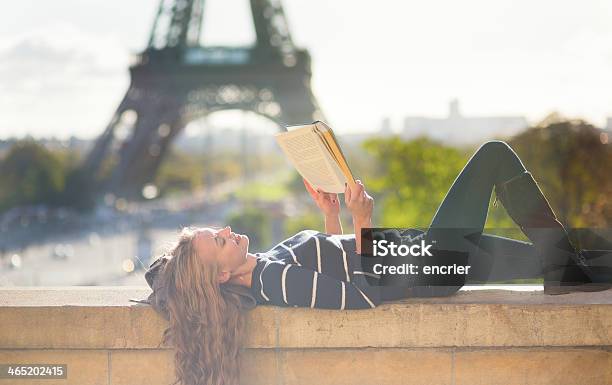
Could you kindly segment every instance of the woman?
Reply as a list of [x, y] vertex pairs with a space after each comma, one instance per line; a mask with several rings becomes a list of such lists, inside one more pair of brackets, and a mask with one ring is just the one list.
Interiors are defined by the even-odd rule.
[[[305, 182], [308, 190], [325, 217], [325, 234], [307, 229], [283, 241], [265, 253], [250, 253], [248, 236], [233, 233], [230, 228], [184, 228], [178, 241], [168, 254], [154, 262], [145, 277], [154, 290], [149, 299], [155, 308], [170, 321], [163, 339], [172, 343], [176, 349], [175, 363], [178, 380], [184, 385], [201, 384], [238, 384], [240, 343], [242, 337], [245, 311], [258, 304], [311, 307], [335, 309], [370, 309], [384, 301], [411, 296], [450, 295], [461, 286], [442, 286], [428, 285], [409, 288], [370, 285], [360, 263], [361, 229], [372, 227], [371, 219], [373, 200], [367, 193], [360, 180], [353, 186], [347, 186], [344, 196], [345, 203], [352, 216], [355, 235], [343, 235], [339, 217], [340, 204], [336, 194], [318, 192]], [[437, 211], [424, 237], [428, 241], [436, 239], [438, 248], [470, 252], [482, 233], [493, 188], [509, 214], [534, 244], [515, 241], [529, 252], [535, 250], [542, 256], [545, 293], [560, 294], [572, 291], [593, 291], [607, 289], [611, 285], [594, 283], [595, 275], [587, 265], [580, 251], [575, 250], [543, 194], [514, 151], [503, 141], [490, 141], [480, 147], [457, 177]], [[515, 242], [500, 238], [492, 242]]]

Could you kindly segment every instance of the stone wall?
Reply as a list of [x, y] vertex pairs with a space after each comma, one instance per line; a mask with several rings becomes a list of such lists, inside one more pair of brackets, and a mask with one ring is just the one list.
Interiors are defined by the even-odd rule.
[[[413, 299], [385, 304], [370, 310], [344, 311], [260, 306], [249, 313], [242, 377], [244, 385], [343, 384], [383, 385], [387, 384], [486, 385], [568, 384], [605, 385], [612, 384], [612, 292], [546, 296], [539, 292], [481, 291], [461, 291], [450, 298]], [[0, 363], [63, 363], [68, 365], [68, 378], [63, 380], [18, 380], [0, 379], [0, 384], [149, 385], [173, 383], [173, 351], [159, 345], [166, 322], [148, 306], [127, 301], [145, 298], [150, 291], [142, 287], [60, 287], [55, 288], [0, 288]]]

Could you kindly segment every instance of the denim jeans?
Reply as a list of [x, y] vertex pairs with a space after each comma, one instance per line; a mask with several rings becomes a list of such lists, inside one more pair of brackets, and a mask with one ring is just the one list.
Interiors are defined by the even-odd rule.
[[[526, 171], [525, 167], [515, 152], [504, 141], [490, 141], [483, 144], [473, 155], [456, 178], [436, 212], [425, 234], [426, 243], [435, 242], [435, 249], [460, 251], [470, 254], [477, 252], [479, 242], [486, 242], [492, 251], [508, 256], [510, 252], [529, 254], [537, 258], [536, 249], [529, 243], [491, 235], [482, 234], [487, 217], [489, 204], [493, 189], [496, 184], [506, 181]], [[409, 296], [416, 297], [445, 296], [455, 293], [463, 285], [447, 286], [439, 286], [432, 282], [426, 285], [413, 287], [409, 289], [396, 287], [382, 287], [382, 296], [385, 301]]]

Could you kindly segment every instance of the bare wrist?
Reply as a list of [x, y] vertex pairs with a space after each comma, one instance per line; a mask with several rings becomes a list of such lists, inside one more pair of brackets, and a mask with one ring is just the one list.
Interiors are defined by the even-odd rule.
[[353, 216], [353, 222], [362, 226], [363, 227], [369, 227], [365, 225], [371, 225], [371, 216], [367, 216], [363, 217]]
[[343, 232], [339, 214], [335, 214], [333, 215], [325, 215], [325, 232], [329, 234], [342, 234]]

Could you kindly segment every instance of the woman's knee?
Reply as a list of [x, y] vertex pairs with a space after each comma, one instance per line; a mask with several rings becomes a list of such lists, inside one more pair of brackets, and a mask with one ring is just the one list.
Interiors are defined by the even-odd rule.
[[482, 158], [483, 163], [491, 165], [497, 165], [498, 173], [498, 177], [503, 179], [513, 177], [526, 169], [522, 162], [514, 150], [505, 141], [497, 140], [492, 140], [484, 143], [477, 151], [478, 156]]
[[481, 145], [477, 152], [484, 152], [497, 154], [507, 152], [512, 149], [505, 141], [497, 140], [492, 140], [488, 141]]
[[481, 145], [475, 153], [476, 156], [487, 159], [487, 161], [494, 161], [514, 153], [510, 146], [504, 141], [498, 140], [492, 140], [488, 141]]

